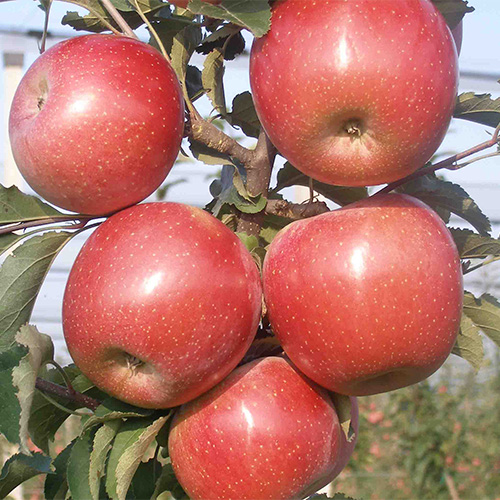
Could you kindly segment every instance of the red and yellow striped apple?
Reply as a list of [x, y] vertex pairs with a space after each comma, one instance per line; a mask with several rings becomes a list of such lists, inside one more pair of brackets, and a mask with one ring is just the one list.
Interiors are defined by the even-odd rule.
[[63, 300], [63, 329], [69, 351], [74, 361], [84, 374], [100, 388], [116, 398], [141, 407], [162, 408], [177, 406], [207, 391], [231, 372], [241, 360], [255, 336], [260, 317], [262, 295], [259, 272], [250, 254], [235, 234], [207, 212], [185, 205], [173, 203], [152, 203], [139, 205], [118, 212], [101, 225], [86, 242], [72, 267]]
[[177, 77], [170, 64], [151, 46], [127, 37], [111, 35], [88, 35], [67, 40], [50, 48], [39, 57], [24, 76], [16, 92], [10, 114], [9, 131], [13, 154], [20, 171], [30, 186], [49, 202], [66, 209], [89, 214], [106, 214], [139, 202], [152, 193], [163, 181], [169, 172], [178, 154], [184, 130], [184, 103]]
[[250, 61], [250, 80], [257, 113], [266, 132], [281, 154], [302, 172], [322, 182], [351, 186], [374, 185], [393, 181], [404, 177], [425, 164], [438, 148], [447, 130], [454, 109], [458, 78], [457, 54], [451, 33], [443, 17], [429, 0], [362, 0], [350, 1], [328, 0], [278, 0], [273, 7], [271, 30], [253, 43]]
[[271, 245], [265, 259], [263, 273], [265, 299], [272, 328], [290, 358], [299, 369], [318, 384], [338, 393], [349, 395], [366, 395], [389, 391], [421, 381], [436, 371], [450, 354], [458, 334], [463, 300], [461, 262], [451, 234], [437, 214], [421, 201], [407, 195], [391, 194], [370, 198], [313, 218], [292, 223], [279, 233]]

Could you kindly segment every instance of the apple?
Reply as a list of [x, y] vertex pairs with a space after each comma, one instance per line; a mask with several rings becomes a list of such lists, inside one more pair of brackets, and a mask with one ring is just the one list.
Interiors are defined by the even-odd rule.
[[207, 391], [232, 371], [242, 359], [254, 337], [259, 323], [262, 298], [260, 276], [251, 255], [233, 232], [207, 212], [197, 208], [175, 203], [150, 203], [133, 206], [112, 216], [91, 235], [81, 250], [71, 270], [63, 300], [63, 328], [68, 349], [75, 363], [97, 387], [119, 399], [144, 408], [166, 408], [179, 405]]
[[184, 103], [179, 83], [171, 65], [151, 46], [127, 37], [111, 35], [87, 35], [64, 41], [50, 48], [39, 57], [26, 73], [15, 94], [10, 114], [9, 131], [13, 154], [20, 171], [30, 186], [49, 202], [68, 210], [90, 214], [103, 214], [113, 212], [143, 200], [161, 184], [170, 170], [178, 154], [184, 127]]
[[349, 1], [327, 0], [318, 1], [286, 0], [274, 3], [271, 29], [264, 37], [254, 40], [250, 59], [250, 81], [257, 114], [266, 132], [281, 154], [303, 173], [325, 183], [353, 186], [372, 185], [395, 181], [411, 173], [426, 163], [442, 142], [454, 110], [458, 78], [458, 64], [453, 39], [444, 19], [430, 0], [365, 0]]
[[391, 194], [372, 197], [325, 214], [292, 223], [280, 232], [270, 245], [263, 267], [264, 295], [271, 325], [285, 352], [301, 371], [321, 386], [340, 394], [361, 396], [389, 391], [416, 383], [428, 377], [440, 367], [451, 352], [459, 330], [463, 298], [461, 265], [457, 250], [450, 233], [438, 215], [421, 201], [407, 195]]
[[174, 417], [169, 436], [168, 447], [174, 473], [191, 499], [273, 500], [302, 498], [313, 493], [331, 481], [344, 446], [338, 416], [329, 393], [305, 377], [287, 360], [281, 357], [266, 357], [241, 366], [210, 391], [181, 407]]

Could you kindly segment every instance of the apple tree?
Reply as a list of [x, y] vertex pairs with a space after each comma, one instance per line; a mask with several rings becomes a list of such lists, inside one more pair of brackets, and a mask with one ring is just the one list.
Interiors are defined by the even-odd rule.
[[[463, 289], [463, 276], [500, 259], [500, 245], [487, 216], [461, 186], [440, 176], [443, 168], [452, 172], [499, 151], [500, 101], [470, 91], [457, 96], [463, 17], [475, 10], [464, 0], [345, 0], [71, 0], [89, 13], [68, 12], [62, 20], [80, 35], [45, 50], [47, 22], [40, 45], [41, 54], [21, 82], [12, 105], [9, 129], [14, 156], [22, 174], [39, 197], [0, 187], [0, 386], [1, 390], [0, 433], [19, 450], [4, 463], [0, 478], [1, 497], [35, 476], [43, 476], [46, 499], [205, 498], [251, 499], [304, 498], [346, 498], [316, 494], [340, 473], [352, 455], [359, 432], [357, 397], [392, 391], [427, 379], [453, 352], [479, 369], [483, 363], [482, 334], [500, 344], [500, 302], [489, 294], [478, 297]], [[73, 265], [64, 295], [62, 325], [73, 364], [62, 367], [55, 360], [52, 339], [29, 321], [38, 292], [54, 260], [72, 238], [93, 229]], [[157, 189], [168, 189], [168, 175], [179, 153], [222, 169], [208, 188], [213, 198], [204, 210], [169, 202], [140, 203]], [[453, 117], [492, 128], [491, 138], [445, 159], [434, 158]], [[229, 61], [244, 57], [252, 37], [249, 65], [250, 88], [227, 103], [225, 89], [231, 78]], [[78, 431], [57, 453], [54, 438], [70, 416]], [[310, 197], [302, 203], [287, 200], [287, 187], [308, 187]], [[199, 98], [210, 102], [213, 112], [206, 118], [197, 109]], [[48, 22], [52, 0], [39, 0]]]

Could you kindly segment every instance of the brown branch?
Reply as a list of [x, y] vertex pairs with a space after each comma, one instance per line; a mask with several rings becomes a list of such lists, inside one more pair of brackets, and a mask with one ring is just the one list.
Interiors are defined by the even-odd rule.
[[445, 473], [444, 476], [445, 482], [449, 491], [452, 500], [460, 500], [455, 484], [452, 478], [449, 474]]
[[284, 200], [268, 200], [265, 211], [266, 213], [296, 220], [313, 217], [330, 211], [326, 203], [317, 201], [300, 204], [291, 203]]
[[110, 15], [122, 31], [124, 35], [138, 40], [137, 36], [128, 24], [123, 17], [110, 0], [100, 0]]
[[17, 223], [0, 226], [0, 235], [10, 233], [15, 231], [27, 229], [32, 227], [55, 224], [62, 222], [74, 222], [76, 223], [66, 228], [69, 229], [78, 229], [82, 228], [91, 220], [100, 217], [105, 217], [103, 216], [69, 216], [67, 217], [58, 217], [34, 220], [21, 223]]
[[408, 182], [441, 169], [445, 168], [449, 170], [457, 170], [467, 165], [468, 163], [460, 165], [457, 163], [463, 159], [484, 150], [497, 145], [499, 141], [500, 128], [500, 124], [499, 124], [490, 140], [477, 145], [469, 149], [445, 159], [433, 165], [422, 168], [407, 176], [388, 185], [371, 196], [375, 196], [387, 193], [395, 189]]
[[79, 404], [94, 411], [101, 403], [100, 401], [73, 390], [61, 386], [48, 381], [41, 378], [37, 378], [35, 387], [45, 393], [51, 394], [59, 397]]
[[241, 163], [245, 168], [249, 168], [254, 156], [254, 152], [240, 145], [237, 141], [226, 134], [211, 123], [205, 120], [194, 110], [190, 112], [189, 121], [188, 134], [193, 139], [222, 154], [227, 155]]

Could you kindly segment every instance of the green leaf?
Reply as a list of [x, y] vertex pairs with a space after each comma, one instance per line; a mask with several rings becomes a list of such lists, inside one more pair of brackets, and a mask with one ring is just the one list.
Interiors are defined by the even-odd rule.
[[184, 500], [189, 498], [182, 488], [175, 475], [172, 468], [172, 464], [168, 463], [163, 468], [160, 476], [157, 482], [152, 498], [160, 500], [162, 493], [165, 498], [172, 498], [165, 494], [170, 493], [177, 500]]
[[484, 351], [482, 339], [478, 328], [469, 317], [464, 314], [462, 316], [459, 334], [453, 348], [452, 353], [464, 359], [470, 363], [477, 372], [483, 365], [484, 361]]
[[99, 500], [99, 495], [101, 478], [104, 476], [106, 460], [113, 441], [119, 429], [122, 424], [122, 420], [113, 420], [104, 423], [97, 431], [94, 436], [93, 447], [89, 459], [89, 475], [90, 497], [93, 500]]
[[201, 27], [189, 25], [175, 35], [172, 42], [171, 59], [172, 66], [176, 73], [180, 81], [184, 81], [186, 78], [187, 66], [192, 55], [197, 46], [201, 43], [202, 37]]
[[154, 493], [157, 474], [160, 474], [162, 467], [161, 463], [156, 458], [152, 458], [146, 462], [141, 462], [138, 467], [136, 472], [134, 475], [127, 494], [127, 500], [140, 500], [153, 498]]
[[494, 100], [491, 98], [491, 94], [476, 94], [473, 92], [466, 92], [458, 96], [454, 113], [454, 117], [485, 125], [496, 128], [500, 122], [500, 97]]
[[156, 416], [145, 419], [129, 419], [123, 424], [116, 435], [112, 449], [109, 458], [106, 475], [106, 491], [112, 499], [125, 500], [126, 495], [134, 475], [142, 459], [150, 444], [154, 441], [155, 437], [168, 419], [168, 415], [159, 417]]
[[333, 497], [328, 496], [328, 495], [324, 493], [322, 494], [315, 494], [309, 497], [308, 496], [308, 500], [355, 500], [354, 498], [346, 495], [342, 493], [335, 493]]
[[[367, 189], [363, 187], [353, 187], [335, 186], [323, 183], [313, 180], [313, 190], [328, 199], [342, 206], [358, 201], [367, 197], [368, 195]], [[310, 184], [310, 178], [295, 168], [287, 161], [278, 173], [277, 180], [277, 187], [272, 191], [279, 191], [284, 188], [294, 185], [298, 185], [308, 187]]]
[[347, 396], [331, 392], [330, 395], [339, 419], [340, 424], [343, 431], [347, 440], [347, 441], [351, 442], [355, 437], [355, 432], [351, 424], [351, 401], [349, 396]]
[[237, 232], [236, 234], [243, 243], [250, 253], [252, 251], [259, 246], [259, 242], [257, 237], [253, 235], [249, 235], [245, 233], [239, 233]]
[[[53, 439], [56, 432], [65, 420], [69, 417], [68, 413], [58, 408], [44, 398], [39, 391], [36, 391], [33, 399], [29, 424], [29, 432], [32, 440], [40, 449], [49, 454], [49, 442]], [[69, 378], [75, 390], [81, 393], [97, 392], [93, 385], [87, 378], [83, 376], [78, 368], [74, 364], [64, 368], [66, 374]], [[66, 384], [57, 369], [52, 368], [45, 371], [39, 375], [44, 379], [60, 385]], [[81, 407], [79, 404], [52, 396], [58, 403], [71, 410], [75, 410]], [[99, 394], [91, 394], [96, 398]]]
[[188, 7], [190, 11], [197, 14], [202, 14], [217, 19], [223, 19], [235, 24], [246, 28], [252, 32], [254, 36], [260, 37], [267, 33], [270, 27], [271, 17], [271, 12], [268, 0], [224, 0], [217, 6], [211, 5], [200, 0], [190, 0]]
[[26, 233], [20, 234], [9, 233], [0, 235], [0, 256], [19, 241], [28, 235]]
[[84, 432], [93, 426], [101, 424], [112, 420], [129, 418], [134, 417], [149, 417], [153, 414], [153, 410], [146, 409], [133, 406], [110, 397], [103, 401], [103, 403], [95, 410], [94, 415], [89, 418], [83, 427], [82, 432]]
[[28, 347], [15, 343], [9, 349], [0, 352], [0, 401], [2, 402], [0, 406], [0, 432], [12, 443], [20, 444], [21, 428], [21, 406], [17, 396], [18, 390], [13, 380], [13, 370], [20, 365], [21, 361], [27, 356], [29, 351]]
[[52, 263], [58, 253], [74, 234], [67, 232], [47, 232], [42, 235], [34, 236], [15, 249], [12, 254], [7, 257], [0, 268], [0, 349], [4, 349], [11, 344], [17, 332], [22, 325], [28, 322], [39, 290]]
[[219, 114], [224, 115], [226, 112], [226, 108], [223, 79], [225, 69], [224, 66], [224, 52], [220, 49], [215, 49], [205, 58], [202, 76], [203, 87], [209, 98], [215, 111]]
[[9, 224], [19, 222], [23, 222], [41, 219], [58, 218], [62, 218], [67, 219], [68, 215], [62, 213], [41, 200], [38, 197], [24, 194], [18, 188], [14, 186], [7, 188], [0, 184], [0, 224]]
[[65, 500], [68, 491], [67, 476], [67, 465], [71, 452], [76, 440], [74, 440], [53, 460], [54, 473], [46, 477], [44, 488], [44, 493], [46, 500]]
[[19, 402], [20, 410], [19, 429], [19, 440], [21, 447], [23, 453], [29, 454], [28, 441], [29, 434], [28, 430], [28, 426], [35, 390], [36, 379], [42, 365], [47, 361], [53, 360], [54, 350], [52, 340], [48, 335], [42, 334], [34, 326], [26, 325], [20, 329], [15, 338], [18, 344], [23, 345], [29, 349], [28, 353], [12, 371], [12, 383], [17, 392], [17, 398]]
[[[153, 27], [158, 35], [166, 51], [170, 54], [172, 49], [174, 38], [178, 34], [185, 28], [193, 24], [192, 20], [182, 17], [177, 16], [164, 18], [152, 22]], [[149, 44], [160, 50], [158, 45], [154, 36], [150, 36]]]
[[500, 240], [486, 236], [482, 236], [470, 230], [466, 229], [450, 228], [450, 231], [455, 241], [461, 258], [464, 259], [479, 259], [491, 256], [500, 256]]
[[266, 243], [270, 244], [274, 239], [280, 230], [282, 229], [292, 222], [291, 220], [280, 216], [266, 214], [263, 222], [261, 227], [260, 236]]
[[230, 158], [228, 155], [220, 153], [214, 149], [211, 148], [200, 142], [193, 140], [189, 138], [190, 149], [194, 157], [198, 160], [208, 165], [231, 165], [232, 163]]
[[6, 498], [11, 491], [24, 482], [31, 478], [41, 474], [52, 474], [51, 465], [51, 458], [40, 453], [35, 453], [30, 456], [21, 454], [17, 454], [11, 457], [5, 462], [0, 475], [0, 498]]
[[251, 93], [247, 91], [237, 95], [233, 100], [232, 105], [232, 112], [227, 114], [227, 121], [234, 127], [239, 127], [246, 136], [257, 138], [260, 134], [261, 126], [254, 105]]
[[491, 230], [491, 226], [489, 220], [483, 213], [474, 201], [463, 188], [458, 185], [440, 179], [433, 175], [426, 175], [409, 182], [403, 185], [400, 191], [418, 198], [435, 210], [441, 208], [446, 209], [470, 223], [482, 235], [487, 235]]
[[476, 9], [468, 5], [468, 1], [464, 0], [432, 0], [435, 5], [439, 10], [446, 20], [451, 29], [452, 29], [458, 25], [466, 13], [472, 12]]
[[67, 480], [72, 500], [87, 500], [92, 498], [91, 490], [89, 481], [90, 473], [90, 461], [94, 432], [90, 431], [83, 434], [74, 442], [67, 465]]
[[464, 314], [480, 329], [492, 340], [500, 347], [500, 304], [497, 299], [489, 294], [485, 293], [479, 298], [474, 297], [471, 293], [465, 291], [464, 298]]

